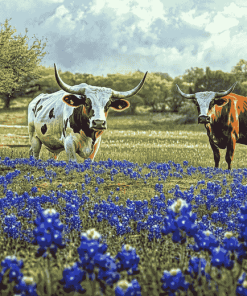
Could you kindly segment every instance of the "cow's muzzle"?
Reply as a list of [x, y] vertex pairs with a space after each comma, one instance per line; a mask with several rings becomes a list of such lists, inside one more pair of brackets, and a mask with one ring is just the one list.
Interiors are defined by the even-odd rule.
[[92, 126], [91, 128], [95, 130], [102, 130], [106, 129], [106, 121], [104, 120], [93, 120], [92, 122]]
[[210, 123], [210, 117], [209, 116], [201, 115], [203, 116], [199, 116], [198, 119], [198, 123], [204, 124], [209, 123]]

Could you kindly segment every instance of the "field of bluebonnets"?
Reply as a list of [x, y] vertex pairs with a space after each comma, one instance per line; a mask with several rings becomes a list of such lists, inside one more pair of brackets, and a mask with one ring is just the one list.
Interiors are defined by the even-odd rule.
[[[67, 163], [65, 151], [60, 154], [58, 161], [51, 159], [51, 154], [42, 148], [41, 159], [37, 161], [28, 155], [28, 148], [0, 149], [0, 195], [1, 227], [0, 258], [1, 262], [0, 287], [1, 295], [92, 295], [247, 295], [247, 283], [245, 279], [247, 252], [247, 184], [246, 147], [238, 145], [235, 153], [232, 171], [227, 170], [225, 159], [225, 151], [221, 151], [220, 169], [214, 168], [213, 155], [203, 126], [195, 125], [180, 126], [165, 120], [154, 120], [151, 115], [128, 117], [108, 118], [108, 129], [102, 137], [102, 143], [94, 163], [88, 160], [84, 162], [78, 157], [78, 163]], [[27, 133], [27, 129], [1, 129], [1, 133], [23, 134]]]

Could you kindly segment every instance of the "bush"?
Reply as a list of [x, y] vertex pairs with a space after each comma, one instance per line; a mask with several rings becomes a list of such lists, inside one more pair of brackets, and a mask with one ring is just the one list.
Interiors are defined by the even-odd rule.
[[198, 112], [196, 106], [191, 102], [185, 102], [183, 106], [180, 109], [179, 114], [184, 116], [176, 120], [176, 123], [181, 124], [192, 124], [197, 122], [198, 116]]

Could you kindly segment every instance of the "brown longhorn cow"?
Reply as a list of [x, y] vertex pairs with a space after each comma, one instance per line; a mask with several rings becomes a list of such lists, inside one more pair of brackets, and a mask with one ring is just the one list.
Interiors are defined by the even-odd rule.
[[180, 90], [177, 84], [177, 91], [185, 98], [193, 100], [197, 107], [199, 115], [198, 118], [198, 123], [204, 124], [206, 129], [210, 144], [213, 151], [215, 163], [215, 167], [219, 167], [220, 155], [219, 149], [227, 149], [225, 158], [228, 165], [228, 169], [230, 170], [233, 159], [236, 143], [247, 145], [247, 98], [233, 93], [231, 93], [237, 83], [236, 81], [227, 91], [214, 92], [212, 91], [198, 92], [194, 94], [186, 94]]

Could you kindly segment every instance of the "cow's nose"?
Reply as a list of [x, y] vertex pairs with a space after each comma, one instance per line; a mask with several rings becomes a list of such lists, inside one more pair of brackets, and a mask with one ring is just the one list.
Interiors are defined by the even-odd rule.
[[93, 120], [92, 123], [92, 128], [94, 129], [98, 129], [103, 130], [101, 129], [106, 129], [106, 121], [104, 120]]
[[205, 123], [210, 123], [210, 117], [205, 115], [202, 115], [198, 117], [198, 123], [207, 124]]

